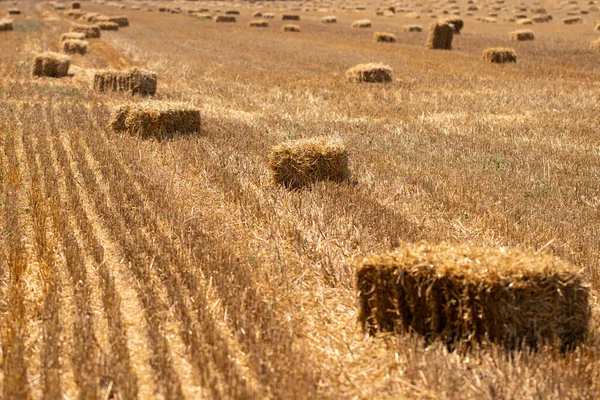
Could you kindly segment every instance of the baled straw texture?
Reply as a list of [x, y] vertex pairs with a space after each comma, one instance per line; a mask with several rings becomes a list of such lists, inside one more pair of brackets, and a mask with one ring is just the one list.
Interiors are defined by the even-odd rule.
[[510, 40], [521, 41], [526, 41], [533, 40], [535, 39], [535, 35], [532, 31], [524, 30], [517, 30], [519, 31], [514, 31], [509, 33], [509, 38]]
[[0, 22], [0, 31], [11, 31], [14, 29], [13, 24], [13, 20], [7, 19], [1, 19]]
[[125, 16], [112, 16], [108, 18], [108, 22], [112, 22], [118, 24], [119, 27], [127, 27], [129, 26], [129, 22], [127, 17]]
[[8, 11], [8, 15], [20, 15], [21, 13], [22, 12], [18, 9], [14, 8], [13, 9], [9, 9]]
[[100, 38], [100, 29], [99, 27], [95, 25], [73, 24], [70, 29], [70, 32], [74, 32], [83, 33], [85, 36], [85, 38]]
[[405, 25], [403, 28], [404, 32], [422, 32], [422, 26], [420, 25]]
[[101, 92], [110, 91], [129, 91], [132, 95], [136, 94], [145, 95], [155, 95], [157, 84], [157, 74], [149, 71], [135, 68], [121, 71], [109, 70], [97, 71], [94, 76], [94, 89]]
[[349, 69], [346, 73], [346, 77], [349, 82], [365, 82], [369, 83], [392, 82], [392, 69], [386, 65], [378, 63], [370, 63], [368, 64], [360, 64]]
[[291, 24], [287, 24], [283, 26], [283, 31], [286, 32], [300, 32], [300, 27], [299, 25]]
[[493, 63], [500, 63], [517, 62], [517, 56], [516, 52], [512, 49], [508, 48], [504, 48], [498, 47], [500, 48], [491, 48], [484, 50], [482, 57], [484, 61], [487, 61]]
[[282, 20], [284, 21], [289, 20], [294, 21], [298, 21], [300, 20], [300, 16], [299, 15], [283, 14], [282, 16]]
[[75, 39], [69, 39], [62, 42], [62, 52], [65, 54], [75, 54], [86, 55], [88, 48], [88, 42], [83, 40]]
[[443, 22], [438, 21], [431, 24], [429, 31], [428, 39], [426, 44], [427, 48], [432, 49], [438, 49], [451, 50], [452, 46], [452, 42], [454, 33], [454, 28], [448, 24]]
[[72, 9], [81, 9], [81, 4], [78, 2], [73, 2], [71, 5]]
[[264, 13], [263, 16], [264, 19], [274, 19], [275, 15], [272, 13]]
[[267, 28], [269, 25], [269, 23], [265, 20], [254, 20], [250, 22], [249, 25], [251, 27]]
[[357, 28], [370, 28], [372, 25], [370, 20], [366, 19], [360, 19], [362, 20], [357, 20], [352, 23], [352, 27]]
[[600, 39], [595, 39], [597, 40], [592, 41], [590, 45], [590, 49], [598, 51], [600, 51]]
[[60, 77], [67, 76], [70, 63], [70, 58], [67, 56], [51, 52], [47, 52], [36, 55], [33, 60], [32, 75], [35, 76]]
[[583, 19], [580, 17], [573, 17], [569, 18], [563, 19], [563, 24], [569, 25], [574, 24], [583, 23]]
[[117, 23], [106, 21], [99, 21], [95, 23], [100, 29], [101, 30], [112, 31], [116, 31], [119, 29], [119, 25]]
[[443, 20], [443, 22], [447, 23], [451, 25], [452, 25], [455, 34], [460, 34], [460, 33], [464, 26], [464, 22], [462, 19], [458, 18], [448, 18]]
[[337, 17], [335, 16], [324, 16], [326, 17], [323, 17], [319, 20], [323, 23], [337, 23]]
[[215, 22], [220, 23], [235, 23], [236, 21], [236, 17], [234, 16], [224, 15], [220, 15], [215, 18]]
[[342, 182], [348, 180], [350, 175], [348, 167], [348, 153], [341, 139], [329, 137], [317, 137], [290, 141], [274, 146], [269, 156], [268, 164], [272, 173], [273, 181], [290, 189], [299, 189], [320, 181]]
[[372, 334], [383, 331], [415, 332], [429, 339], [438, 338], [450, 345], [465, 342], [471, 343], [485, 341], [504, 344], [507, 348], [518, 348], [522, 343], [534, 347], [545, 343], [552, 344], [558, 341], [564, 350], [582, 341], [587, 333], [590, 319], [589, 288], [576, 268], [550, 255], [537, 255], [513, 249], [443, 244], [437, 246], [422, 242], [415, 244], [404, 244], [399, 250], [386, 254], [366, 257], [358, 265], [357, 278], [360, 306], [359, 320], [365, 330]]
[[154, 137], [160, 139], [170, 138], [178, 134], [186, 134], [200, 132], [200, 111], [195, 107], [189, 103], [177, 102], [165, 102], [148, 101], [140, 103], [132, 103], [120, 106], [116, 111], [110, 124], [111, 128], [118, 132], [127, 132], [133, 135], [138, 135], [144, 138]]
[[397, 42], [397, 39], [395, 35], [391, 33], [385, 32], [375, 32], [374, 35], [374, 41], [376, 42], [380, 42], [393, 43]]
[[62, 42], [66, 40], [84, 40], [85, 38], [85, 34], [76, 32], [70, 32], [66, 33], [63, 33], [60, 38], [61, 43]]

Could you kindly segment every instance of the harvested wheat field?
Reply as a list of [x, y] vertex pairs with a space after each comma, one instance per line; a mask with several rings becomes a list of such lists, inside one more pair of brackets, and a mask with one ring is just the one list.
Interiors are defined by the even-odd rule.
[[[0, 2], [1, 20], [14, 8], [21, 10], [0, 36], [0, 399], [11, 399], [593, 399], [600, 398], [600, 266], [600, 171], [598, 35], [599, 4], [578, 0], [562, 2], [452, 0], [448, 1], [292, 2], [80, 1], [82, 15], [71, 12], [73, 2], [16, 1]], [[484, 49], [506, 49], [518, 54], [518, 62], [498, 65], [481, 60]], [[525, 18], [536, 40], [518, 39]], [[394, 43], [375, 43], [375, 31], [396, 39]], [[99, 29], [111, 17], [119, 30]], [[256, 19], [269, 21], [266, 29], [250, 27]], [[353, 22], [366, 20], [371, 28], [355, 29]]]

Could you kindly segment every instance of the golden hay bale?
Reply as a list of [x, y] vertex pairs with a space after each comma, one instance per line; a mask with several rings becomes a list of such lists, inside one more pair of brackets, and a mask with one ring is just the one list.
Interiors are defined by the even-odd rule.
[[563, 24], [568, 24], [566, 25], [574, 24], [583, 23], [583, 19], [580, 17], [576, 17], [572, 18], [567, 18], [563, 19]]
[[405, 25], [403, 28], [404, 32], [422, 32], [422, 26], [420, 25]]
[[21, 13], [22, 12], [18, 9], [14, 8], [8, 10], [8, 15], [20, 15]]
[[262, 12], [259, 11], [252, 14], [253, 19], [254, 18], [261, 18], [262, 16]]
[[1, 19], [0, 22], [0, 31], [11, 31], [14, 29], [13, 24], [13, 20], [7, 19]]
[[84, 19], [88, 22], [93, 22], [96, 17], [100, 15], [99, 13], [88, 13], [81, 19]]
[[524, 18], [516, 21], [517, 24], [522, 25], [529, 25], [533, 24], [533, 20], [532, 20], [528, 18]]
[[269, 156], [268, 162], [272, 175], [273, 181], [277, 184], [282, 185], [289, 189], [297, 189], [308, 186], [319, 181], [343, 182], [349, 179], [350, 175], [348, 167], [348, 153], [341, 139], [328, 137], [311, 138], [289, 141], [274, 146]]
[[455, 34], [460, 34], [460, 32], [464, 26], [464, 22], [462, 19], [458, 18], [447, 18], [442, 21], [451, 25], [452, 25]]
[[552, 20], [552, 16], [548, 15], [544, 15], [546, 16], [533, 16], [531, 20], [535, 23], [544, 23], [549, 22]]
[[509, 33], [509, 38], [510, 40], [521, 41], [525, 41], [534, 40], [535, 38], [534, 34], [532, 31], [524, 30], [517, 30], [519, 31], [514, 31]]
[[159, 7], [158, 10], [160, 12], [166, 12], [166, 7]]
[[600, 39], [595, 39], [597, 40], [592, 41], [590, 45], [590, 49], [598, 51], [600, 51]]
[[85, 36], [85, 38], [100, 38], [100, 28], [96, 25], [73, 24], [70, 29], [70, 33], [71, 32], [83, 33]]
[[75, 54], [86, 55], [88, 48], [88, 42], [83, 40], [73, 39], [69, 39], [62, 42], [62, 52], [65, 54]]
[[435, 245], [423, 242], [415, 244], [403, 244], [399, 250], [386, 254], [366, 257], [357, 266], [357, 285], [360, 305], [359, 320], [366, 332], [373, 334], [382, 331], [415, 332], [429, 339], [439, 338], [449, 345], [465, 342], [472, 343], [487, 341], [502, 344], [508, 348], [514, 348], [524, 344], [534, 347], [545, 343], [552, 344], [558, 340], [565, 350], [584, 339], [589, 328], [590, 314], [590, 290], [577, 268], [550, 255], [538, 255], [513, 249], [443, 244]]
[[264, 19], [274, 19], [275, 15], [272, 13], [264, 13], [263, 16]]
[[291, 24], [287, 24], [283, 26], [283, 31], [286, 32], [300, 32], [300, 27], [299, 25]]
[[71, 4], [71, 8], [74, 9], [81, 9], [81, 4], [78, 2], [74, 2]]
[[374, 41], [377, 42], [393, 43], [397, 42], [397, 39], [395, 35], [391, 33], [383, 32], [375, 32], [374, 35]]
[[227, 15], [240, 15], [240, 12], [237, 10], [226, 10], [225, 13]]
[[208, 14], [194, 14], [195, 17], [201, 20], [211, 20], [212, 18], [212, 16]]
[[289, 20], [294, 21], [298, 21], [300, 20], [300, 16], [299, 15], [283, 14], [282, 16], [282, 20], [285, 21]]
[[370, 20], [368, 19], [360, 19], [362, 20], [357, 20], [352, 23], [352, 27], [357, 28], [371, 28], [372, 25]]
[[600, 31], [600, 22], [596, 22], [594, 27], [594, 31]]
[[493, 63], [500, 63], [517, 62], [517, 57], [516, 53], [513, 49], [507, 48], [497, 47], [499, 48], [489, 48], [484, 51], [482, 56], [484, 61], [487, 61]]
[[200, 122], [201, 124], [200, 112], [196, 107], [188, 103], [178, 102], [168, 102], [146, 101], [139, 103], [131, 103], [118, 107], [110, 124], [111, 128], [118, 132], [127, 132], [135, 135], [139, 135], [144, 138], [155, 137], [160, 139], [171, 138], [178, 134], [186, 134], [200, 132]]
[[389, 66], [382, 64], [371, 63], [367, 64], [359, 64], [347, 70], [346, 77], [349, 82], [366, 82], [371, 83], [388, 82], [392, 82], [392, 70]]
[[58, 11], [63, 10], [64, 10], [67, 8], [62, 4], [57, 3], [53, 5], [54, 9]]
[[249, 23], [250, 28], [251, 27], [254, 27], [267, 28], [269, 25], [267, 21], [265, 20], [254, 20]]
[[105, 21], [100, 21], [95, 24], [101, 29], [99, 30], [114, 31], [115, 31], [119, 29], [119, 25], [117, 23]]
[[454, 33], [454, 28], [448, 24], [441, 21], [438, 21], [431, 24], [429, 31], [428, 40], [427, 39], [426, 47], [430, 49], [438, 49], [451, 50], [452, 46], [452, 42]]
[[82, 18], [85, 14], [84, 12], [76, 10], [69, 10], [66, 14], [74, 19], [78, 19]]
[[215, 22], [220, 23], [235, 23], [236, 21], [236, 17], [234, 16], [220, 15], [215, 18]]
[[67, 76], [70, 63], [70, 57], [57, 53], [47, 52], [36, 55], [33, 60], [32, 74], [33, 76], [62, 77]]
[[414, 12], [407, 12], [404, 16], [405, 18], [410, 19], [420, 19], [421, 16], [418, 14]]
[[129, 26], [129, 22], [127, 17], [125, 16], [112, 16], [108, 18], [108, 22], [112, 22], [118, 24], [119, 27], [125, 27]]
[[335, 16], [324, 16], [326, 17], [323, 17], [319, 20], [323, 23], [337, 23], [337, 17]]
[[157, 74], [152, 72], [141, 69], [134, 68], [126, 70], [105, 70], [97, 71], [94, 76], [94, 89], [101, 92], [110, 91], [130, 91], [132, 95], [136, 94], [145, 95], [153, 95], [156, 93], [157, 81]]
[[85, 34], [76, 32], [70, 32], [66, 33], [63, 33], [60, 38], [61, 43], [62, 42], [66, 40], [84, 40], [85, 38]]

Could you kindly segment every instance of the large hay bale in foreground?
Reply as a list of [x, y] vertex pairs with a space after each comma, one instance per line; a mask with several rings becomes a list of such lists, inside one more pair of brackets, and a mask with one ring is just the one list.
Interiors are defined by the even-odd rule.
[[290, 141], [274, 146], [269, 156], [268, 164], [272, 174], [273, 180], [276, 184], [282, 185], [290, 189], [297, 189], [308, 186], [319, 181], [343, 182], [349, 179], [350, 175], [348, 167], [348, 153], [341, 139], [328, 137], [317, 137]]
[[324, 16], [326, 17], [323, 17], [319, 20], [323, 23], [337, 23], [337, 17], [335, 16]]
[[266, 28], [270, 25], [269, 24], [266, 20], [254, 20], [249, 23], [250, 28], [251, 27], [255, 27]]
[[71, 32], [83, 33], [85, 36], [85, 38], [100, 38], [100, 28], [96, 25], [73, 24], [70, 29], [70, 33]]
[[357, 20], [352, 23], [352, 27], [357, 28], [370, 28], [372, 25], [371, 21], [368, 19], [360, 19], [362, 20]]
[[525, 41], [534, 40], [535, 38], [534, 34], [532, 31], [524, 30], [517, 30], [519, 31], [514, 31], [509, 33], [509, 38], [510, 40], [519, 41]]
[[66, 40], [84, 40], [85, 38], [85, 34], [77, 32], [69, 32], [67, 33], [63, 33], [60, 38], [61, 43], [62, 42]]
[[397, 39], [395, 35], [391, 33], [385, 32], [375, 32], [374, 35], [374, 41], [376, 42], [393, 43], [397, 42]]
[[63, 54], [75, 54], [86, 55], [88, 48], [88, 42], [83, 40], [73, 39], [69, 39], [61, 42], [62, 49]]
[[382, 64], [370, 63], [368, 64], [360, 64], [349, 69], [346, 73], [346, 77], [349, 82], [362, 82], [373, 83], [392, 82], [392, 70], [389, 66]]
[[420, 25], [405, 25], [403, 28], [404, 32], [422, 32], [422, 26]]
[[104, 21], [100, 21], [95, 24], [101, 29], [99, 30], [112, 31], [116, 31], [119, 29], [119, 25], [117, 23], [113, 22]]
[[60, 78], [68, 75], [68, 71], [70, 64], [70, 58], [67, 56], [52, 52], [47, 52], [36, 55], [33, 60], [32, 75], [35, 76], [43, 76]]
[[215, 22], [220, 23], [235, 23], [236, 21], [236, 17], [234, 16], [224, 15], [220, 15], [215, 18]]
[[427, 48], [432, 49], [438, 49], [451, 50], [452, 46], [452, 42], [454, 33], [454, 28], [444, 22], [438, 21], [431, 24], [429, 31], [428, 39], [426, 44]]
[[289, 20], [292, 21], [298, 21], [300, 20], [300, 16], [299, 15], [283, 14], [282, 16], [282, 20], [285, 21]]
[[300, 32], [300, 27], [299, 25], [291, 24], [287, 24], [283, 26], [283, 31], [286, 32]]
[[442, 21], [451, 25], [452, 25], [455, 34], [460, 34], [460, 33], [464, 26], [464, 22], [462, 19], [458, 18], [447, 18]]
[[590, 318], [590, 290], [577, 269], [569, 264], [549, 255], [537, 255], [515, 249], [476, 247], [465, 245], [432, 245], [423, 242], [416, 244], [404, 244], [399, 250], [386, 254], [366, 257], [358, 264], [357, 278], [360, 306], [359, 320], [365, 330], [372, 334], [382, 331], [415, 332], [429, 339], [439, 338], [450, 346], [464, 341], [471, 343], [485, 341], [500, 343], [510, 348], [519, 347], [522, 343], [532, 346], [559, 341], [564, 349], [582, 341], [587, 334]]
[[110, 91], [124, 91], [131, 92], [132, 95], [136, 94], [143, 95], [153, 95], [156, 93], [157, 81], [157, 74], [152, 72], [141, 69], [134, 68], [132, 69], [118, 71], [116, 70], [105, 70], [97, 71], [94, 76], [94, 89], [101, 92]]
[[187, 134], [200, 132], [200, 111], [194, 106], [188, 103], [176, 102], [167, 102], [148, 101], [140, 103], [132, 103], [121, 106], [117, 109], [110, 124], [111, 128], [118, 132], [126, 132], [146, 138], [153, 137], [160, 139], [171, 138], [178, 134]]
[[500, 63], [517, 62], [517, 54], [513, 49], [507, 48], [497, 47], [499, 48], [489, 48], [484, 51], [482, 56], [484, 61], [487, 61], [493, 63]]
[[600, 39], [595, 39], [597, 40], [592, 41], [590, 45], [590, 49], [598, 51], [600, 51]]
[[13, 20], [7, 19], [1, 19], [0, 22], [0, 31], [11, 31], [14, 29], [13, 24]]

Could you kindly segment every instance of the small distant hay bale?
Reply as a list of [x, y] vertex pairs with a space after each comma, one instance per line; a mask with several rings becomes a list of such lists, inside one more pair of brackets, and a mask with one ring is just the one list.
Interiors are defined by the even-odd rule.
[[93, 85], [95, 90], [102, 92], [111, 91], [122, 91], [129, 92], [133, 95], [137, 94], [142, 95], [153, 95], [156, 93], [157, 81], [157, 74], [152, 72], [141, 69], [134, 68], [126, 70], [105, 70], [97, 71], [94, 76], [94, 81]]
[[282, 20], [285, 21], [298, 21], [300, 20], [300, 16], [298, 15], [287, 14], [283, 14], [282, 16]]
[[519, 31], [514, 31], [509, 33], [509, 38], [510, 40], [519, 41], [525, 41], [534, 40], [535, 38], [534, 34], [532, 31], [524, 30], [517, 30]]
[[487, 61], [493, 63], [502, 63], [517, 62], [517, 57], [516, 53], [513, 49], [507, 48], [497, 47], [499, 48], [489, 48], [484, 51], [482, 56], [484, 61]]
[[112, 31], [116, 31], [119, 29], [119, 25], [117, 23], [111, 22], [106, 22], [102, 21], [104, 22], [97, 22], [96, 24], [101, 30]]
[[86, 55], [88, 48], [88, 42], [83, 40], [73, 39], [69, 39], [62, 42], [62, 52], [65, 54], [75, 54]]
[[84, 12], [77, 10], [69, 10], [66, 14], [74, 19], [78, 19], [82, 18], [85, 14]]
[[211, 20], [213, 18], [212, 15], [208, 14], [194, 14], [195, 18], [199, 19], [200, 20]]
[[99, 13], [88, 13], [81, 19], [85, 19], [88, 22], [93, 22], [96, 17], [100, 15]]
[[57, 3], [55, 3], [53, 6], [55, 10], [59, 11], [67, 9], [66, 8], [63, 4]]
[[287, 24], [283, 26], [283, 31], [286, 32], [300, 32], [300, 26], [295, 24]]
[[272, 13], [264, 13], [263, 16], [264, 19], [274, 19], [275, 17], [276, 16]]
[[158, 10], [160, 12], [166, 12], [166, 7], [159, 7]]
[[81, 9], [81, 4], [78, 2], [74, 2], [71, 4], [71, 8], [74, 9]]
[[517, 19], [516, 23], [520, 25], [531, 25], [533, 24], [533, 20], [528, 18]]
[[343, 182], [348, 180], [350, 176], [348, 165], [348, 153], [341, 139], [328, 137], [317, 137], [284, 142], [273, 147], [268, 159], [268, 165], [272, 175], [273, 182], [289, 189], [299, 189], [321, 181]]
[[36, 55], [33, 60], [32, 75], [35, 76], [42, 76], [60, 78], [68, 75], [68, 71], [70, 64], [70, 57], [57, 53], [51, 52], [47, 52]]
[[455, 34], [460, 34], [460, 33], [464, 26], [464, 22], [462, 19], [458, 18], [448, 18], [443, 20], [443, 22], [447, 23], [451, 25], [452, 25]]
[[22, 12], [18, 9], [16, 8], [12, 8], [8, 10], [8, 15], [20, 15], [21, 13]]
[[563, 19], [563, 24], [567, 25], [583, 23], [583, 19], [580, 17], [576, 17], [572, 18], [567, 18]]
[[224, 15], [220, 15], [215, 18], [215, 22], [220, 23], [235, 23], [236, 21], [236, 17], [234, 16]]
[[260, 18], [264, 15], [261, 14], [263, 13], [259, 11], [257, 12], [256, 12], [251, 16], [254, 18]]
[[269, 25], [269, 23], [265, 20], [254, 20], [250, 22], [249, 25], [251, 27], [267, 28]]
[[496, 18], [488, 17], [484, 17], [486, 18], [481, 18], [480, 22], [485, 23], [497, 23], [497, 19]]
[[337, 17], [335, 16], [325, 16], [320, 19], [321, 23], [328, 23], [326, 24], [333, 23], [337, 23]]
[[455, 245], [445, 244], [435, 245], [422, 242], [414, 244], [403, 244], [400, 249], [386, 254], [368, 256], [358, 263], [356, 271], [359, 304], [359, 321], [367, 333], [374, 334], [381, 332], [415, 332], [428, 340], [439, 339], [451, 347], [461, 343], [475, 344], [486, 341], [503, 345], [507, 349], [519, 348], [523, 344], [536, 348], [544, 344], [560, 343], [562, 350], [567, 350], [583, 341], [587, 335], [591, 316], [590, 307], [590, 288], [577, 268], [553, 256], [534, 254], [515, 249], [478, 247], [461, 244]]
[[545, 16], [535, 16], [530, 19], [535, 23], [546, 23], [551, 21], [552, 20], [552, 16], [548, 15], [543, 15]]
[[73, 24], [70, 29], [70, 32], [74, 32], [83, 33], [85, 36], [85, 38], [100, 38], [100, 28], [96, 25]]
[[152, 137], [160, 139], [172, 138], [177, 135], [195, 133], [199, 133], [201, 129], [201, 125], [200, 110], [191, 104], [180, 102], [170, 102], [147, 101], [139, 103], [132, 103], [123, 105], [117, 108], [109, 126], [117, 132], [126, 132], [133, 135], [138, 135], [144, 138], [148, 138]]
[[357, 28], [371, 28], [372, 24], [370, 20], [368, 19], [360, 19], [362, 20], [357, 20], [352, 23], [352, 27]]
[[428, 39], [426, 45], [427, 48], [432, 49], [438, 49], [451, 50], [452, 46], [452, 42], [454, 33], [454, 28], [448, 24], [442, 21], [438, 21], [431, 24], [429, 31]]
[[410, 19], [420, 19], [421, 16], [418, 14], [414, 12], [407, 12], [404, 16], [405, 18]]
[[85, 38], [85, 34], [77, 32], [69, 32], [67, 33], [63, 33], [60, 38], [61, 43], [62, 42], [66, 40], [84, 40]]
[[405, 25], [403, 28], [404, 32], [422, 32], [422, 26], [420, 25]]
[[0, 22], [0, 31], [11, 31], [14, 29], [13, 24], [13, 20], [7, 19], [1, 19]]
[[108, 22], [112, 22], [118, 24], [119, 27], [127, 27], [129, 26], [129, 22], [128, 17], [124, 16], [113, 16], [108, 18]]
[[598, 51], [600, 51], [600, 39], [595, 39], [597, 40], [592, 41], [590, 45], [590, 49]]
[[225, 13], [227, 15], [240, 15], [240, 12], [237, 10], [226, 10]]
[[374, 35], [374, 41], [376, 42], [393, 43], [397, 42], [397, 39], [395, 35], [391, 33], [385, 32], [375, 32]]
[[349, 69], [346, 73], [346, 77], [349, 82], [358, 82], [377, 83], [392, 82], [392, 70], [389, 66], [379, 63], [370, 63], [368, 64], [360, 64]]

